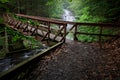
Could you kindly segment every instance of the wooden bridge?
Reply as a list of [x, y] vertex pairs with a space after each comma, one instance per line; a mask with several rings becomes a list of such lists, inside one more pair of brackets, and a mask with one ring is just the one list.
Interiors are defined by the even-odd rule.
[[[78, 37], [76, 36], [81, 35], [85, 35], [98, 36], [99, 38], [99, 44], [101, 48], [102, 46], [102, 37], [119, 37], [120, 35], [116, 34], [112, 35], [113, 34], [107, 34], [103, 33], [104, 28], [105, 29], [109, 29], [107, 28], [114, 30], [112, 29], [118, 30], [120, 28], [120, 24], [104, 23], [88, 23], [74, 22], [64, 21], [52, 19], [35, 16], [31, 16], [22, 14], [16, 14], [16, 16], [23, 18], [29, 19], [28, 20], [28, 22], [23, 22], [12, 17], [8, 15], [5, 15], [5, 23], [13, 29], [14, 29], [26, 35], [35, 36], [36, 39], [41, 41], [50, 40], [60, 42], [64, 42], [66, 41], [66, 37], [68, 34], [68, 33], [72, 31], [74, 35], [73, 36], [74, 40], [78, 41]], [[79, 30], [81, 26], [98, 27], [99, 29], [100, 30], [96, 33], [93, 32], [93, 33], [79, 31]], [[38, 23], [37, 25], [33, 25], [29, 23], [29, 20], [32, 20]], [[67, 29], [67, 25], [72, 25], [72, 26], [68, 31]]]
[[[107, 34], [103, 33], [103, 30], [108, 29], [115, 29], [116, 31], [120, 29], [120, 24], [104, 23], [88, 23], [74, 22], [64, 21], [52, 19], [35, 16], [31, 16], [22, 14], [17, 14], [15, 15], [19, 17], [20, 18], [25, 18], [29, 21], [26, 22], [24, 22], [19, 19], [13, 17], [7, 14], [5, 16], [4, 14], [5, 24], [7, 25], [11, 28], [20, 32], [26, 35], [35, 36], [36, 39], [42, 41], [47, 41], [52, 40], [50, 41], [61, 42], [58, 45], [67, 41], [66, 36], [70, 33], [68, 32], [73, 32], [73, 37], [75, 41], [79, 41], [78, 39], [78, 35], [86, 35], [97, 36], [99, 39], [98, 43], [99, 41], [100, 48], [102, 48], [102, 37], [109, 37], [113, 38], [113, 37], [117, 38], [120, 37], [120, 36], [117, 32], [117, 34]], [[1, 76], [1, 79], [9, 77], [13, 76], [12, 75], [11, 73], [17, 74], [15, 73], [18, 73], [16, 72], [21, 70], [21, 68], [25, 68], [22, 66], [27, 66], [33, 62], [30, 61], [35, 61], [34, 58], [35, 58], [39, 59], [38, 58], [37, 56], [39, 56], [43, 53], [39, 54], [28, 60], [30, 62], [25, 62], [21, 64], [14, 69], [13, 69], [6, 73]], [[82, 27], [80, 26], [96, 27], [100, 30], [96, 33], [93, 32], [93, 33], [79, 31], [79, 29]], [[29, 22], [31, 20], [37, 23], [38, 24], [32, 24]], [[73, 26], [68, 30], [67, 26], [69, 25]], [[57, 45], [55, 46], [54, 47], [58, 46]], [[53, 48], [52, 46], [51, 50]], [[16, 71], [13, 71], [14, 70]]]

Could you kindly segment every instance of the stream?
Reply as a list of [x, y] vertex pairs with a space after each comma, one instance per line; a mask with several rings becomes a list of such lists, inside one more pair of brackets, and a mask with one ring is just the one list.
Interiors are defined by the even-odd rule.
[[39, 53], [40, 52], [41, 52], [48, 48], [46, 45], [41, 46], [43, 47], [37, 49], [24, 51], [15, 53], [11, 54], [13, 55], [7, 56], [3, 59], [0, 59], [0, 74], [5, 71], [9, 69], [23, 61], [24, 61], [29, 58]]
[[[62, 16], [62, 20], [65, 21], [75, 21], [75, 18], [71, 11], [67, 9], [63, 9], [64, 13]], [[73, 31], [69, 33], [66, 37], [68, 39], [73, 40]], [[72, 25], [68, 24], [67, 27], [67, 31], [74, 25]]]
[[[0, 59], [0, 74], [5, 71], [6, 71], [11, 68], [23, 61], [33, 56], [38, 53], [43, 51], [49, 47], [45, 45], [41, 46], [43, 47], [33, 50], [24, 51], [16, 53], [15, 53], [9, 56], [7, 56], [3, 59]], [[62, 20], [65, 21], [74, 21], [75, 19], [75, 18], [72, 13], [72, 12], [66, 9], [62, 9], [64, 10], [64, 14], [62, 16]], [[72, 40], [73, 40], [73, 33], [72, 32], [68, 34], [66, 38]], [[67, 26], [67, 30], [69, 30], [73, 25], [68, 24]]]

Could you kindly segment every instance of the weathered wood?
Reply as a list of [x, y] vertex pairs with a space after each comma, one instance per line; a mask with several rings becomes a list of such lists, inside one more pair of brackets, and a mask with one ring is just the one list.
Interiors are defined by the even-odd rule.
[[47, 38], [48, 33], [48, 31], [45, 35], [44, 37], [43, 35], [42, 41], [45, 40], [46, 36]]
[[50, 23], [49, 21], [48, 23], [48, 39], [50, 39], [51, 28]]
[[57, 33], [53, 39], [54, 41], [56, 39], [59, 34], [63, 31], [64, 27], [64, 25]]
[[120, 24], [110, 23], [86, 23], [76, 22], [64, 21], [52, 19], [40, 17], [32, 16], [21, 14], [17, 14], [15, 15], [19, 16], [31, 19], [41, 21], [49, 22], [57, 24], [70, 24], [75, 25], [73, 24], [82, 25], [95, 26], [102, 26], [107, 27], [111, 27], [115, 26], [116, 27], [120, 27]]
[[13, 27], [16, 28], [21, 24], [21, 21], [18, 21], [18, 24], [17, 24]]
[[36, 28], [36, 40], [38, 37], [38, 25]]
[[0, 80], [8, 80], [19, 74], [21, 73], [19, 72], [25, 71], [23, 70], [28, 68], [29, 65], [30, 67], [30, 64], [34, 62], [34, 61], [39, 59], [40, 61], [41, 56], [45, 55], [46, 53], [47, 55], [47, 52], [61, 45], [63, 42], [60, 42], [55, 45], [49, 48], [44, 51], [37, 54], [30, 58], [29, 58], [26, 60], [18, 64], [10, 69], [6, 71], [1, 74], [0, 75]]
[[66, 22], [57, 20], [51, 19], [40, 17], [32, 16], [21, 14], [15, 14], [18, 16], [24, 17], [29, 19], [41, 21], [48, 22], [52, 23], [57, 24], [63, 25], [67, 23]]
[[19, 23], [19, 22], [18, 20], [14, 26], [14, 29]]
[[26, 24], [24, 30], [23, 28], [23, 32], [28, 32], [28, 24]]
[[[15, 14], [18, 16], [23, 17], [34, 20], [40, 23], [40, 26], [36, 28], [35, 26], [30, 25], [30, 26], [25, 28], [25, 27], [24, 25], [24, 30], [28, 29], [30, 31], [31, 35], [36, 34], [33, 36], [37, 36], [38, 34], [43, 36], [42, 40], [45, 40], [45, 38], [48, 39], [56, 40], [56, 39], [60, 41], [65, 41], [66, 37], [70, 31], [74, 29], [74, 40], [77, 40], [77, 36], [76, 36], [77, 34], [90, 35], [98, 36], [99, 38], [99, 44], [101, 41], [101, 36], [103, 36], [107, 37], [105, 36], [113, 37], [117, 36], [118, 38], [120, 35], [103, 34], [101, 33], [102, 32], [101, 29], [101, 27], [108, 28], [112, 28], [110, 27], [116, 28], [120, 28], [120, 24], [103, 23], [87, 23], [75, 22], [63, 21], [52, 19], [40, 17], [34, 16], [25, 15], [21, 14]], [[80, 26], [85, 26], [92, 27], [90, 26], [95, 27], [100, 27], [100, 34], [99, 32], [98, 34], [92, 33], [87, 33], [77, 32], [78, 30], [77, 28]], [[12, 20], [12, 17], [8, 16], [8, 21], [9, 25], [15, 26], [16, 24], [18, 29], [19, 29], [22, 24], [22, 22], [16, 23], [16, 19], [15, 22], [13, 18]], [[58, 25], [59, 30], [57, 30], [53, 28], [52, 29], [52, 24]], [[68, 33], [66, 30], [67, 24], [73, 25], [68, 31]], [[63, 33], [63, 35], [61, 36], [58, 34]], [[61, 25], [64, 25], [61, 29], [60, 28]]]
[[15, 27], [18, 29], [19, 29], [22, 24], [22, 22], [21, 22]]
[[66, 41], [66, 37], [67, 29], [67, 24], [65, 24], [64, 26], [63, 24], [64, 30], [64, 34], [62, 35], [64, 35], [60, 41], [61, 43], [61, 41], [65, 42]]
[[[68, 36], [69, 31], [73, 30], [74, 27], [78, 25], [74, 24], [69, 30], [68, 32], [65, 30], [67, 29], [65, 29], [63, 38], [59, 41], [61, 41], [65, 39], [66, 37], [67, 34]], [[65, 28], [67, 28], [67, 23], [66, 26]]]
[[77, 25], [75, 26], [74, 35], [74, 40], [77, 41], [77, 38], [76, 33], [78, 29], [77, 30]]
[[14, 21], [14, 20], [11, 19], [9, 23], [11, 26]]
[[37, 29], [35, 27], [33, 31], [31, 34], [31, 36], [34, 35]]
[[47, 33], [48, 29], [47, 27], [43, 27], [39, 26], [38, 29], [40, 29], [42, 31], [46, 31]]
[[77, 34], [90, 35], [100, 36], [111, 37], [120, 37], [120, 35], [115, 35], [103, 34], [99, 35], [101, 34], [90, 33], [78, 32], [76, 32], [76, 36]]

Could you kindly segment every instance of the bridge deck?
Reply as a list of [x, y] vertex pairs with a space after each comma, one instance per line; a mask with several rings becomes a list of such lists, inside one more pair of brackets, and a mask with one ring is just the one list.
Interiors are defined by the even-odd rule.
[[[8, 19], [6, 19], [6, 23], [13, 26], [14, 29], [20, 31], [22, 30], [23, 34], [25, 31], [29, 36], [29, 32], [32, 37], [33, 34], [36, 38], [37, 37], [42, 34], [43, 35], [43, 39], [42, 37], [41, 41], [46, 39], [49, 40], [50, 38], [59, 42], [65, 42], [66, 40], [66, 36], [70, 31], [74, 30], [74, 40], [78, 40], [77, 35], [82, 35], [80, 34], [87, 35], [98, 36], [99, 40], [98, 43], [99, 41], [100, 48], [89, 44], [90, 43], [80, 43], [72, 41], [68, 41], [65, 45], [61, 47], [63, 49], [58, 49], [53, 52], [52, 51], [50, 55], [45, 56], [43, 60], [42, 61], [40, 60], [38, 64], [35, 60], [34, 62], [35, 64], [29, 64], [34, 66], [36, 65], [36, 68], [32, 68], [27, 70], [26, 72], [30, 71], [29, 75], [25, 74], [27, 75], [26, 79], [20, 79], [23, 80], [119, 80], [120, 78], [120, 67], [119, 69], [120, 63], [120, 57], [118, 53], [117, 54], [109, 53], [104, 50], [100, 50], [101, 47], [102, 49], [102, 39], [103, 35], [105, 37], [109, 36], [110, 37], [114, 37], [119, 38], [120, 36], [119, 34], [107, 34], [103, 33], [103, 30], [106, 29], [113, 29], [113, 28], [119, 31], [120, 25], [118, 24], [114, 24], [94, 23], [89, 23], [71, 22], [67, 22], [55, 20], [40, 18], [33, 16], [32, 16], [17, 14], [19, 16], [30, 19], [35, 20], [38, 22], [39, 22], [40, 26], [35, 26], [28, 24], [28, 22], [25, 23], [21, 22], [17, 21], [12, 18], [8, 16]], [[78, 29], [82, 26], [87, 26], [91, 27], [91, 26], [95, 27], [97, 26], [99, 30], [98, 33], [79, 32], [79, 30]], [[55, 32], [53, 30], [53, 25], [57, 26], [60, 29]], [[44, 32], [44, 30], [40, 28], [42, 24], [47, 26], [47, 28]], [[67, 26], [68, 24], [72, 24], [72, 26], [67, 32]], [[56, 35], [54, 34], [52, 33], [56, 33]], [[30, 70], [33, 69], [33, 71]]]
[[[59, 49], [57, 49], [49, 55], [45, 56], [42, 61], [39, 62], [37, 68], [34, 69], [26, 79], [29, 80], [64, 80], [119, 80], [120, 78], [120, 67], [119, 69], [120, 64], [120, 56], [113, 57], [118, 54], [116, 54], [110, 53], [104, 50], [101, 50], [97, 47], [93, 45], [87, 44], [89, 43], [85, 43], [71, 42], [69, 40], [69, 42], [65, 44]], [[118, 58], [119, 60], [117, 60]]]

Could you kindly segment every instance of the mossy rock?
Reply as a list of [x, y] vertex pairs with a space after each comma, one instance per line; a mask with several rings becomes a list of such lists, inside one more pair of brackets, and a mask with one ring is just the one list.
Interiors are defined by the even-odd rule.
[[13, 44], [9, 46], [9, 50], [12, 51], [23, 49], [25, 49], [25, 47], [23, 43], [23, 40], [19, 40], [15, 41], [14, 43], [11, 43]]
[[37, 41], [35, 41], [25, 40], [27, 39], [23, 40], [23, 45], [24, 43], [25, 48], [37, 48], [40, 47], [38, 48], [42, 47], [42, 43]]

